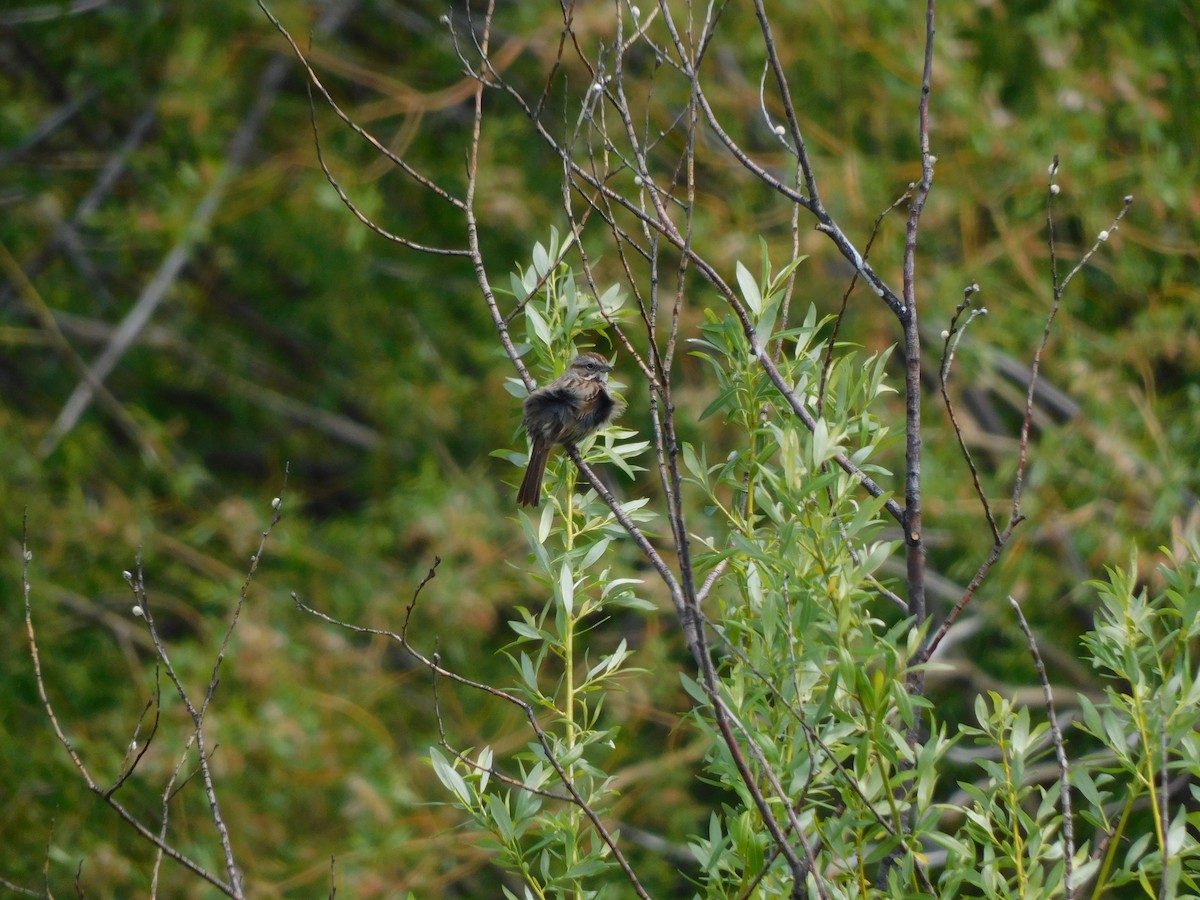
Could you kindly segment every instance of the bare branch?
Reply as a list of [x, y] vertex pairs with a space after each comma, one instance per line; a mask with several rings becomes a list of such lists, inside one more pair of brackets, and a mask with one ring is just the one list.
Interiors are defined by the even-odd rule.
[[40, 653], [32, 616], [31, 586], [28, 572], [33, 556], [28, 547], [28, 525], [27, 511], [23, 517], [22, 536], [22, 588], [25, 610], [25, 621], [38, 694], [56, 737], [65, 750], [90, 791], [96, 794], [142, 837], [157, 847], [163, 853], [229, 897], [239, 898], [243, 895], [236, 884], [225, 882], [168, 844], [145, 825], [116, 799], [111, 792], [100, 786], [63, 730], [48, 695], [41, 665]]
[[1033, 358], [1018, 446], [1018, 463], [1014, 481], [1012, 506], [1009, 521], [962, 595], [927, 644], [921, 660], [929, 659], [1000, 557], [1014, 530], [1025, 518], [1021, 511], [1021, 499], [1028, 460], [1028, 444], [1033, 414], [1034, 398], [1037, 391], [1041, 363], [1065, 289], [1070, 282], [1117, 228], [1133, 203], [1133, 195], [1125, 196], [1122, 207], [1108, 230], [1100, 232], [1090, 248], [1061, 282], [1058, 278], [1052, 206], [1058, 191], [1054, 179], [1058, 170], [1057, 154], [1048, 170], [1049, 180], [1047, 191], [1047, 223], [1053, 298], [1040, 341]]
[[[453, 196], [434, 182], [421, 174], [353, 120], [334, 99], [310, 65], [307, 58], [290, 33], [274, 15], [263, 0], [256, 0], [257, 4], [267, 18], [285, 39], [306, 72], [309, 80], [317, 89], [333, 112], [350, 128], [409, 177], [438, 197], [461, 211], [465, 206], [464, 201]], [[345, 0], [327, 14], [327, 18], [337, 13], [339, 18], [331, 20], [330, 25], [317, 27], [317, 33], [325, 33], [348, 12], [354, 0]]]
[[312, 93], [312, 84], [310, 80], [306, 85], [309, 104], [310, 122], [318, 161], [327, 181], [337, 194], [341, 201], [359, 221], [381, 237], [408, 249], [433, 255], [450, 256], [469, 256], [469, 251], [463, 249], [445, 248], [426, 245], [393, 233], [384, 228], [360, 210], [348, 195], [330, 169], [324, 156]]

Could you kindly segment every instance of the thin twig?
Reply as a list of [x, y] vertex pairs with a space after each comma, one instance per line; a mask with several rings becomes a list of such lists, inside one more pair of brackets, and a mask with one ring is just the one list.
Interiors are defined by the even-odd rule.
[[1008, 600], [1016, 614], [1020, 628], [1024, 634], [1043, 690], [1046, 711], [1053, 738], [1060, 777], [1060, 799], [1063, 817], [1064, 851], [1064, 892], [1069, 899], [1073, 894], [1073, 866], [1075, 853], [1070, 785], [1069, 763], [1055, 708], [1052, 691], [1037, 643], [1020, 606], [1016, 599], [1010, 595]]
[[1043, 334], [1033, 358], [1018, 448], [1018, 463], [1014, 481], [1012, 507], [1012, 519], [1021, 519], [1020, 507], [1025, 474], [1028, 463], [1028, 443], [1033, 411], [1033, 402], [1043, 357], [1066, 288], [1082, 268], [1118, 228], [1133, 202], [1133, 195], [1127, 195], [1120, 210], [1108, 230], [1100, 232], [1089, 250], [1084, 253], [1061, 283], [1058, 278], [1055, 229], [1053, 215], [1054, 198], [1059, 194], [1054, 179], [1058, 171], [1059, 159], [1056, 153], [1049, 169], [1049, 182], [1047, 190], [1047, 235], [1053, 291], [1053, 301], [1043, 329]]
[[[196, 745], [199, 764], [204, 783], [205, 793], [222, 848], [227, 873], [234, 897], [243, 897], [243, 891], [229, 831], [222, 814], [206, 752], [202, 716], [193, 703], [172, 662], [168, 650], [159, 633], [146, 587], [141, 560], [139, 553], [134, 572], [129, 582], [136, 605], [145, 621], [157, 654], [182, 703], [193, 723], [193, 730], [184, 749], [181, 764], [194, 740]], [[166, 825], [166, 804], [169, 797], [164, 797], [164, 815], [161, 833], [165, 835]]]
[[[978, 284], [973, 283], [964, 290], [964, 298], [957, 308], [951, 320], [950, 327], [944, 334], [943, 356], [939, 376], [940, 392], [959, 446], [971, 473], [974, 489], [983, 509], [995, 542], [1000, 542], [1000, 533], [988, 499], [981, 483], [980, 474], [964, 438], [954, 405], [948, 393], [948, 381], [955, 353], [965, 330], [976, 317], [987, 314], [987, 308], [971, 308], [973, 295], [980, 291]], [[970, 313], [960, 326], [961, 315], [970, 308]]]
[[[311, 83], [323, 97], [331, 110], [354, 132], [421, 186], [460, 211], [464, 209], [464, 201], [453, 196], [430, 179], [422, 175], [409, 164], [354, 121], [337, 103], [310, 65], [306, 56], [290, 33], [274, 15], [266, 4], [265, 0], [256, 0], [257, 5], [276, 29], [284, 38], [303, 67]], [[355, 0], [348, 0], [339, 7], [335, 7], [328, 15], [336, 14], [343, 17]], [[332, 28], [318, 24], [317, 33], [325, 33]]]
[[510, 693], [481, 682], [474, 681], [444, 667], [441, 663], [439, 654], [428, 657], [414, 646], [407, 637], [409, 619], [422, 589], [434, 578], [436, 563], [414, 592], [406, 611], [403, 627], [399, 633], [389, 630], [351, 624], [307, 605], [293, 592], [291, 596], [298, 609], [335, 626], [357, 633], [385, 637], [394, 641], [431, 672], [435, 678], [442, 677], [468, 688], [482, 692], [517, 707], [523, 712], [547, 760], [570, 796], [568, 801], [578, 807], [591, 822], [597, 833], [612, 853], [638, 897], [650, 900], [614, 837], [580, 793], [570, 775], [554, 754], [553, 746], [538, 720], [536, 712], [531, 704]]
[[28, 547], [28, 520], [27, 511], [23, 514], [22, 537], [22, 590], [25, 608], [25, 622], [38, 694], [56, 737], [65, 750], [90, 791], [96, 794], [142, 837], [157, 847], [163, 853], [226, 895], [232, 897], [241, 897], [240, 891], [232, 884], [225, 882], [168, 844], [148, 828], [107, 790], [96, 781], [80, 755], [63, 730], [47, 692], [32, 615], [31, 585], [29, 579], [29, 569], [33, 556]]
[[359, 221], [381, 237], [408, 249], [437, 256], [469, 256], [469, 251], [464, 249], [435, 247], [431, 245], [426, 245], [394, 233], [384, 228], [363, 212], [348, 195], [327, 164], [320, 138], [320, 134], [312, 92], [312, 81], [308, 80], [306, 84], [310, 118], [310, 125], [318, 161], [327, 182], [334, 190], [343, 204]]

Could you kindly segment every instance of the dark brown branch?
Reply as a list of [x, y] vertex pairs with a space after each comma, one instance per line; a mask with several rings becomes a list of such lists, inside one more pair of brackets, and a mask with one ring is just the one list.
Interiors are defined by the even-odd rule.
[[[931, 89], [934, 35], [935, 0], [928, 0], [926, 10], [925, 52], [919, 108], [919, 130], [922, 176], [917, 185], [907, 224], [904, 252], [903, 277], [904, 307], [900, 316], [904, 331], [906, 419], [905, 424], [906, 454], [905, 501], [905, 537], [907, 552], [908, 609], [918, 628], [926, 618], [924, 574], [926, 554], [922, 530], [921, 493], [921, 394], [921, 348], [916, 290], [915, 257], [920, 218], [932, 185], [934, 158], [930, 151], [929, 126], [929, 98]], [[920, 675], [911, 684], [915, 690], [920, 690]]]

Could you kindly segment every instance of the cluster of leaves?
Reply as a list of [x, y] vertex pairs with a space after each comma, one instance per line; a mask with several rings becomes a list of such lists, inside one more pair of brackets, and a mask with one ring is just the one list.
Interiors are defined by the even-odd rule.
[[[544, 742], [533, 742], [510, 761], [520, 768], [517, 778], [493, 779], [494, 749], [487, 745], [471, 760], [466, 750], [450, 761], [435, 746], [429, 750], [434, 771], [492, 840], [485, 842], [537, 897], [577, 894], [613, 866], [609, 849], [585, 821], [584, 805], [596, 815], [609, 815], [615, 794], [614, 776], [602, 767], [617, 741], [618, 725], [602, 720], [605, 699], [619, 677], [637, 672], [627, 665], [632, 652], [624, 636], [607, 651], [594, 654], [586, 639], [620, 610], [653, 613], [657, 607], [636, 593], [641, 580], [615, 575], [610, 546], [625, 535], [612, 512], [592, 490], [577, 493], [575, 468], [564, 456], [550, 468], [541, 513], [519, 517], [530, 552], [530, 574], [540, 589], [532, 606], [518, 605], [519, 619], [507, 623], [518, 638], [503, 651], [518, 675], [514, 692], [546, 719]], [[524, 354], [552, 377], [562, 371], [590, 336], [621, 315], [622, 302], [616, 285], [597, 298], [580, 290], [572, 270], [563, 260], [571, 246], [553, 231], [547, 246], [535, 244], [532, 265], [512, 276], [513, 296], [523, 304], [529, 335]], [[613, 464], [632, 478], [639, 467], [632, 462], [649, 447], [634, 431], [613, 424], [581, 448], [584, 462]], [[646, 497], [621, 504], [625, 513], [637, 522], [649, 522]], [[526, 453], [503, 451], [498, 453], [520, 466], [529, 461]], [[525, 397], [525, 384], [512, 378], [508, 385], [512, 394]], [[556, 781], [556, 769], [571, 785], [570, 797]]]
[[[1064, 737], [1041, 714], [997, 691], [976, 697], [973, 724], [946, 722], [928, 698], [910, 691], [921, 635], [906, 617], [879, 618], [891, 601], [877, 574], [897, 544], [880, 540], [882, 500], [864, 499], [857, 481], [829, 463], [839, 451], [879, 478], [888, 474], [870, 462], [888, 436], [871, 408], [886, 391], [883, 357], [860, 359], [853, 348], [827, 346], [828, 326], [811, 309], [802, 324], [773, 333], [787, 382], [807, 396], [823, 383], [830, 401], [816, 431], [769, 412], [783, 400], [763, 375], [737, 322], [712, 316], [694, 345], [713, 371], [720, 399], [708, 409], [741, 434], [744, 450], [710, 466], [702, 448], [682, 447], [690, 483], [708, 502], [697, 570], [719, 576], [706, 623], [718, 640], [721, 697], [735, 720], [756, 781], [790, 805], [796, 832], [813, 843], [807, 889], [824, 896], [1068, 896], [1088, 884], [1095, 896], [1137, 882], [1153, 897], [1161, 882], [1170, 897], [1200, 880], [1196, 817], [1168, 786], [1171, 771], [1184, 782], [1199, 777], [1200, 677], [1189, 646], [1200, 624], [1200, 547], [1163, 570], [1166, 588], [1152, 598], [1120, 569], [1093, 585], [1102, 603], [1096, 626], [1083, 640], [1093, 665], [1112, 680], [1100, 702], [1081, 695], [1078, 727]], [[600, 714], [631, 652], [625, 640], [593, 662], [582, 648], [613, 607], [653, 609], [607, 568], [586, 576], [620, 533], [606, 505], [573, 490], [574, 471], [564, 491], [558, 487], [537, 523], [523, 519], [534, 568], [549, 600], [539, 613], [522, 607], [510, 626], [520, 637], [508, 654], [519, 674], [518, 693], [545, 717], [551, 755], [539, 742], [513, 757], [521, 775], [497, 784], [491, 746], [450, 760], [433, 748], [433, 768], [455, 799], [492, 837], [496, 858], [523, 881], [527, 896], [609, 891], [622, 874], [581, 807], [603, 818], [612, 813], [615, 773], [608, 767], [618, 729]], [[704, 897], [792, 896], [796, 885], [751, 797], [741, 768], [719, 730], [704, 685], [683, 674], [692, 707], [687, 718], [705, 739], [704, 776], [726, 798], [685, 841], [697, 867], [687, 875]], [[536, 265], [518, 276], [527, 287], [542, 283], [537, 316], [544, 324], [588, 319], [565, 314], [571, 273], [564, 265], [552, 274]], [[951, 747], [966, 742], [981, 777], [943, 801]], [[741, 277], [742, 291], [762, 323], [791, 267], [775, 279], [765, 264], [761, 281]], [[641, 452], [643, 444], [613, 444], [612, 430], [583, 455], [594, 462]], [[556, 781], [552, 757], [569, 774], [578, 803], [560, 795], [546, 805]], [[531, 343], [537, 352], [570, 347], [583, 328], [550, 330], [551, 344]], [[1068, 782], [1077, 809], [1063, 802], [1059, 765], [1044, 758], [1069, 749]], [[875, 874], [886, 859], [896, 860], [881, 883]]]

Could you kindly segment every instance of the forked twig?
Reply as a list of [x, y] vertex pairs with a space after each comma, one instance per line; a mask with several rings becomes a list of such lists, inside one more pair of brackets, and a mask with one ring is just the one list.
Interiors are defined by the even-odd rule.
[[[960, 450], [971, 473], [974, 489], [983, 509], [995, 542], [999, 542], [1001, 537], [992, 509], [982, 485], [978, 468], [964, 438], [955, 407], [949, 395], [948, 388], [949, 377], [954, 357], [965, 330], [978, 316], [987, 314], [987, 308], [972, 308], [972, 296], [980, 291], [978, 284], [973, 283], [964, 290], [964, 298], [955, 311], [948, 330], [943, 333], [944, 338], [942, 361], [939, 373], [940, 392]], [[965, 321], [961, 321], [962, 314], [969, 309], [969, 314]]]
[[1012, 504], [1009, 521], [959, 599], [928, 642], [922, 655], [922, 661], [928, 661], [1000, 557], [1014, 530], [1025, 519], [1020, 509], [1025, 473], [1028, 463], [1028, 445], [1033, 413], [1034, 400], [1040, 372], [1041, 363], [1064, 292], [1069, 284], [1118, 227], [1134, 201], [1133, 195], [1125, 195], [1122, 207], [1107, 230], [1101, 231], [1090, 247], [1081, 257], [1065, 278], [1059, 280], [1053, 213], [1053, 201], [1059, 192], [1054, 179], [1058, 171], [1059, 160], [1056, 154], [1048, 170], [1049, 179], [1047, 190], [1047, 223], [1053, 298], [1040, 341], [1033, 358], [1018, 446], [1018, 463], [1013, 485]]

